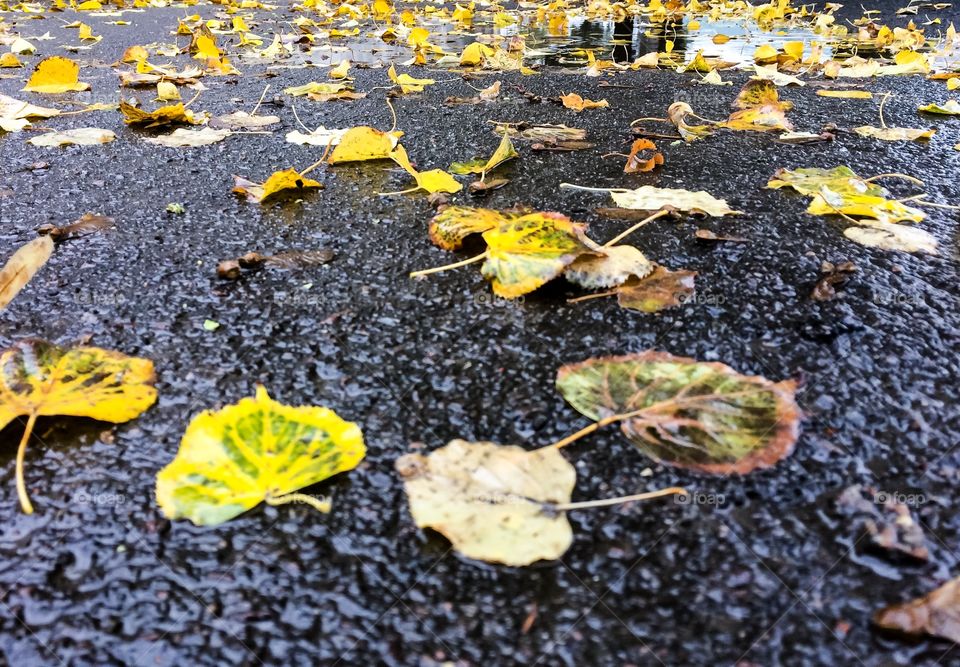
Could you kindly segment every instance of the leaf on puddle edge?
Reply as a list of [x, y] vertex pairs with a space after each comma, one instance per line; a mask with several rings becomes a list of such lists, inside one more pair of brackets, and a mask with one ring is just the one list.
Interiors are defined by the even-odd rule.
[[504, 134], [498, 147], [489, 159], [478, 158], [467, 162], [461, 162], [453, 163], [448, 167], [452, 173], [461, 175], [474, 174], [483, 174], [494, 169], [505, 162], [519, 156], [510, 138], [509, 132]]
[[[294, 407], [275, 402], [262, 386], [257, 386], [256, 395], [215, 412], [205, 411], [193, 418], [187, 427], [175, 459], [158, 473], [156, 481], [156, 498], [163, 514], [170, 519], [187, 518], [197, 525], [218, 525], [235, 517], [265, 501], [269, 504], [280, 504], [304, 498], [290, 495], [301, 489], [356, 467], [365, 456], [366, 450], [359, 425], [344, 420], [329, 408], [312, 406]], [[314, 506], [321, 510], [321, 504], [316, 500]]]
[[622, 434], [646, 455], [657, 461], [710, 474], [743, 474], [773, 465], [791, 453], [797, 439], [801, 414], [795, 400], [796, 383], [792, 381], [772, 382], [762, 377], [742, 375], [723, 363], [699, 361], [652, 350], [636, 354], [592, 359], [564, 366], [557, 373], [557, 389], [573, 407], [592, 420], [642, 411], [638, 416], [620, 421]]

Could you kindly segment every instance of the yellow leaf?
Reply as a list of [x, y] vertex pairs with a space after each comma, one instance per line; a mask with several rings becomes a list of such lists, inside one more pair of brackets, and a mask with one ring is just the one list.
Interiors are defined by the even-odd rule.
[[329, 511], [329, 503], [295, 492], [339, 473], [355, 468], [367, 453], [359, 426], [344, 420], [328, 408], [311, 406], [291, 407], [272, 400], [263, 386], [258, 386], [255, 397], [247, 398], [216, 412], [204, 411], [191, 421], [185, 432], [175, 459], [157, 474], [156, 487], [157, 502], [165, 516], [171, 519], [187, 518], [197, 525], [218, 525], [235, 517], [263, 502], [274, 505], [303, 501], [322, 511]]
[[775, 60], [778, 54], [777, 50], [770, 44], [759, 46], [755, 51], [753, 57], [755, 61], [760, 62]]
[[800, 62], [802, 59], [804, 48], [804, 41], [791, 41], [783, 43], [783, 50], [786, 55]]
[[64, 349], [40, 340], [23, 340], [0, 354], [0, 429], [17, 417], [26, 416], [28, 420], [18, 451], [17, 466], [17, 489], [23, 511], [28, 514], [33, 512], [23, 479], [23, 458], [27, 443], [37, 417], [58, 415], [90, 418], [115, 423], [122, 423], [138, 416], [155, 402], [157, 393], [153, 386], [154, 370], [150, 360], [126, 356], [116, 352], [92, 347]]
[[816, 92], [818, 96], [834, 98], [861, 99], [871, 99], [873, 96], [872, 92], [860, 90], [835, 90], [821, 89]]
[[480, 269], [483, 276], [491, 281], [494, 293], [505, 298], [515, 298], [532, 291], [561, 274], [568, 265], [585, 252], [590, 252], [590, 248], [583, 239], [583, 225], [571, 222], [567, 217], [556, 213], [533, 213], [504, 223], [483, 233], [483, 237], [487, 244], [486, 260]]
[[301, 190], [307, 188], [324, 188], [323, 184], [303, 176], [292, 167], [285, 170], [275, 172], [261, 185], [238, 176], [234, 176], [235, 182], [234, 193], [246, 196], [249, 201], [261, 203], [280, 193], [290, 190]]
[[960, 78], [952, 77], [947, 80], [946, 85], [948, 91], [953, 91], [960, 87]]
[[720, 44], [724, 44], [730, 41], [731, 37], [724, 34], [716, 34], [712, 39], [713, 43], [720, 45]]
[[405, 149], [398, 144], [388, 156], [416, 179], [419, 188], [431, 193], [441, 192], [450, 193], [459, 192], [463, 186], [450, 174], [439, 169], [430, 170], [425, 172], [419, 172], [412, 167]]
[[[53, 240], [48, 236], [42, 236], [22, 246], [8, 261], [0, 271], [0, 309], [6, 308], [9, 304], [49, 259], [54, 249]], [[0, 424], [1, 429], [6, 424]]]
[[118, 108], [124, 116], [125, 122], [129, 125], [141, 126], [147, 129], [157, 128], [177, 124], [199, 124], [203, 122], [192, 114], [182, 103], [174, 105], [161, 106], [152, 112], [146, 112], [122, 100]]
[[79, 28], [78, 33], [79, 39], [84, 40], [100, 41], [102, 37], [93, 35], [92, 28], [86, 24], [82, 23], [77, 27]]
[[200, 35], [196, 37], [194, 44], [195, 50], [193, 58], [203, 60], [215, 59], [220, 60], [221, 54], [216, 45], [214, 38], [207, 35]]
[[137, 45], [126, 48], [120, 60], [122, 63], [134, 63], [146, 61], [149, 56], [149, 54], [145, 47]]
[[466, 67], [475, 67], [482, 66], [486, 59], [494, 55], [495, 50], [489, 46], [478, 42], [474, 42], [464, 48], [460, 56], [459, 65]]
[[465, 238], [470, 235], [484, 232], [519, 216], [515, 214], [503, 213], [493, 209], [467, 207], [463, 206], [449, 206], [436, 215], [429, 223], [429, 235], [432, 242], [437, 246], [445, 250], [454, 251], [461, 247]]
[[396, 72], [395, 68], [392, 64], [388, 71], [388, 75], [391, 81], [400, 86], [404, 94], [423, 92], [425, 86], [434, 84], [436, 80], [430, 79], [417, 79], [405, 73], [398, 76]]
[[167, 81], [162, 81], [157, 84], [157, 99], [161, 101], [176, 101], [181, 99], [179, 91], [176, 85]]
[[351, 63], [349, 59], [344, 59], [338, 63], [338, 65], [330, 70], [329, 77], [333, 79], [345, 79], [349, 78], [348, 73], [351, 66]]
[[310, 94], [337, 94], [348, 89], [348, 85], [344, 83], [327, 83], [312, 82], [298, 86], [285, 88], [283, 92], [290, 95], [297, 96], [302, 96]]
[[853, 128], [854, 132], [862, 136], [871, 137], [883, 140], [892, 141], [908, 141], [927, 140], [933, 137], [937, 130], [931, 129], [899, 128], [895, 127], [885, 127], [881, 128], [870, 126], [862, 126]]
[[482, 159], [464, 163], [454, 163], [450, 165], [450, 171], [456, 174], [484, 174], [509, 160], [520, 156], [510, 138], [509, 133], [504, 133], [497, 149], [489, 159], [484, 162]]
[[42, 61], [38, 64], [27, 84], [22, 90], [32, 92], [51, 94], [86, 90], [90, 88], [89, 84], [79, 82], [79, 64], [67, 58], [59, 56], [53, 56]]
[[574, 93], [570, 93], [560, 97], [563, 106], [578, 113], [583, 110], [588, 109], [607, 108], [609, 105], [607, 100], [593, 101], [582, 97]]
[[8, 52], [0, 55], [0, 68], [15, 68], [22, 67], [22, 64], [14, 53]]
[[806, 212], [815, 215], [843, 215], [859, 218], [870, 218], [889, 223], [903, 221], [920, 222], [926, 217], [924, 212], [883, 196], [878, 196], [869, 194], [845, 193], [837, 193], [823, 186], [818, 193], [814, 196]]
[[359, 126], [350, 129], [341, 137], [340, 141], [327, 160], [330, 165], [346, 162], [388, 159], [397, 143], [398, 137], [395, 133], [386, 133], [371, 127]]
[[960, 103], [952, 99], [941, 105], [935, 103], [919, 107], [919, 111], [929, 113], [944, 115], [960, 115]]

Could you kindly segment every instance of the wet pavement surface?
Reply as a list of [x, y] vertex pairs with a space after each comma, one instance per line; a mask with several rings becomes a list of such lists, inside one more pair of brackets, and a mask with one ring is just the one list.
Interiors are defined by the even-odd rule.
[[[239, 61], [242, 76], [212, 80], [192, 108], [220, 114], [253, 107], [267, 82], [272, 86], [261, 112], [280, 115], [283, 127], [270, 135], [232, 137], [220, 144], [193, 150], [150, 146], [112, 110], [38, 122], [57, 129], [91, 125], [116, 131], [116, 142], [92, 148], [47, 149], [25, 145], [23, 134], [0, 137], [0, 248], [6, 257], [45, 223], [66, 224], [88, 211], [116, 218], [116, 229], [61, 244], [50, 262], [0, 317], [0, 344], [33, 335], [65, 344], [82, 341], [155, 360], [160, 401], [140, 418], [117, 428], [87, 420], [42, 419], [28, 453], [27, 477], [37, 514], [20, 514], [14, 486], [14, 455], [21, 425], [0, 432], [0, 651], [9, 665], [199, 664], [576, 665], [949, 665], [960, 659], [947, 641], [902, 642], [872, 632], [868, 618], [879, 607], [923, 594], [958, 572], [960, 519], [954, 501], [960, 463], [960, 310], [956, 212], [932, 208], [923, 226], [941, 242], [939, 257], [862, 248], [842, 237], [843, 222], [805, 214], [806, 197], [763, 188], [776, 168], [851, 166], [861, 176], [900, 171], [923, 179], [934, 202], [960, 204], [960, 120], [920, 118], [916, 105], [947, 99], [943, 83], [912, 76], [868, 80], [867, 90], [893, 93], [884, 110], [888, 125], [939, 129], [929, 143], [885, 143], [841, 132], [833, 142], [791, 147], [759, 133], [729, 133], [687, 145], [658, 140], [666, 164], [653, 174], [624, 175], [622, 158], [600, 157], [630, 147], [629, 122], [683, 100], [706, 118], [725, 117], [747, 73], [726, 72], [734, 87], [698, 86], [694, 76], [662, 71], [622, 72], [611, 89], [560, 68], [535, 76], [497, 72], [470, 84], [504, 83], [497, 104], [447, 108], [444, 98], [476, 94], [456, 73], [432, 72], [441, 84], [393, 101], [409, 155], [424, 170], [492, 152], [498, 141], [488, 121], [531, 121], [585, 127], [596, 150], [539, 154], [518, 143], [522, 157], [500, 170], [512, 182], [477, 203], [494, 209], [523, 204], [588, 221], [593, 239], [609, 239], [629, 224], [596, 215], [607, 196], [559, 189], [561, 181], [597, 187], [659, 186], [706, 190], [745, 214], [723, 219], [657, 221], [630, 238], [646, 255], [668, 267], [697, 270], [698, 296], [685, 307], [651, 316], [620, 309], [613, 298], [566, 304], [582, 292], [560, 280], [516, 303], [495, 299], [475, 266], [411, 282], [407, 272], [454, 261], [426, 238], [432, 209], [424, 195], [377, 197], [410, 186], [406, 173], [380, 162], [343, 165], [311, 173], [326, 189], [261, 207], [231, 195], [232, 173], [260, 181], [275, 170], [316, 162], [322, 149], [285, 143], [284, 134], [297, 127], [282, 88], [325, 78], [324, 70], [283, 69], [270, 79]], [[607, 497], [675, 485], [697, 491], [693, 499], [571, 513], [576, 541], [561, 561], [520, 570], [459, 560], [443, 538], [414, 527], [392, 462], [413, 447], [435, 448], [456, 437], [526, 445], [545, 445], [585, 424], [552, 387], [561, 363], [652, 348], [728, 364], [741, 372], [800, 381], [804, 428], [794, 454], [773, 468], [744, 477], [712, 478], [651, 464], [610, 428], [568, 449], [579, 476], [574, 500]], [[259, 507], [216, 529], [165, 520], [154, 505], [154, 476], [174, 455], [189, 418], [252, 394], [258, 382], [287, 404], [325, 404], [362, 427], [370, 452], [357, 470], [306, 490], [334, 498], [329, 516], [304, 506]], [[840, 492], [857, 483], [881, 493], [919, 496], [912, 509], [927, 535], [929, 563], [898, 562], [868, 549], [860, 528], [835, 505]], [[94, 93], [57, 98], [116, 102], [116, 74], [106, 66], [132, 44], [166, 39], [182, 9], [130, 14], [134, 27], [121, 28], [86, 19], [105, 40], [72, 58], [105, 66], [82, 70]], [[798, 130], [877, 124], [877, 101], [820, 98], [810, 86], [779, 89]], [[229, 283], [216, 278], [216, 262], [253, 250], [268, 251], [331, 249], [333, 262], [304, 272], [262, 271]], [[298, 115], [309, 127], [392, 126], [381, 92], [351, 103], [296, 102]], [[820, 303], [808, 298], [825, 260], [859, 268], [834, 301]], [[530, 104], [513, 86], [546, 96], [567, 92], [609, 101], [610, 109], [576, 114], [553, 104]], [[746, 244], [707, 244], [692, 237], [698, 227], [749, 239]], [[384, 69], [355, 70], [357, 91], [385, 85]], [[20, 94], [21, 74], [0, 80], [0, 92], [42, 104], [50, 99]], [[59, 20], [47, 19], [27, 34], [63, 31]], [[917, 186], [892, 182], [891, 190], [908, 197]], [[184, 216], [164, 212], [170, 202], [184, 203]], [[138, 95], [152, 109], [153, 90]]]

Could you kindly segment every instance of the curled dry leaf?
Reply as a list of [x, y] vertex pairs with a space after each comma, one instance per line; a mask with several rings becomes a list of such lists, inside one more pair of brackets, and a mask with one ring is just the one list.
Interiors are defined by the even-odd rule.
[[[127, 356], [113, 351], [92, 347], [65, 349], [44, 341], [31, 339], [20, 341], [0, 354], [0, 430], [17, 417], [26, 416], [28, 420], [18, 451], [17, 466], [17, 489], [23, 511], [29, 514], [33, 509], [26, 492], [23, 476], [23, 459], [25, 450], [37, 416], [62, 416], [85, 417], [113, 423], [122, 423], [137, 417], [155, 402], [157, 393], [154, 387], [154, 369], [151, 360]], [[50, 237], [46, 236], [36, 240], [52, 244]]]
[[328, 263], [334, 256], [332, 251], [325, 249], [313, 251], [286, 251], [270, 255], [265, 255], [255, 252], [248, 253], [236, 259], [219, 262], [217, 269], [218, 277], [225, 279], [235, 280], [241, 276], [241, 269], [256, 270], [263, 268], [272, 268], [290, 270], [308, 268]]
[[50, 132], [30, 138], [27, 143], [38, 146], [53, 147], [72, 145], [80, 145], [85, 146], [102, 144], [112, 142], [115, 138], [115, 134], [111, 130], [89, 127], [81, 127], [67, 130]]
[[634, 415], [620, 421], [623, 435], [644, 453], [657, 461], [712, 474], [745, 474], [757, 469], [772, 466], [791, 452], [798, 436], [800, 412], [795, 400], [796, 384], [792, 381], [774, 383], [762, 377], [742, 375], [723, 363], [709, 363], [652, 350], [631, 355], [590, 359], [581, 363], [564, 366], [558, 371], [557, 387], [566, 400], [585, 416], [596, 421], [615, 415]]
[[321, 126], [309, 133], [303, 133], [299, 131], [291, 131], [286, 134], [286, 142], [302, 145], [311, 145], [324, 147], [328, 146], [337, 146], [349, 129], [328, 129]]
[[473, 182], [468, 185], [468, 193], [475, 196], [480, 196], [488, 194], [492, 191], [501, 188], [510, 183], [510, 180], [505, 178], [493, 178], [485, 180], [478, 180]]
[[694, 234], [695, 238], [700, 240], [711, 241], [736, 242], [740, 243], [747, 242], [749, 240], [743, 237], [731, 236], [724, 236], [718, 235], [711, 230], [703, 229], [697, 229]]
[[110, 217], [86, 213], [79, 219], [69, 224], [63, 226], [47, 225], [38, 228], [37, 233], [44, 235], [48, 235], [55, 241], [59, 241], [74, 238], [106, 229], [111, 228], [114, 224], [114, 219]]
[[0, 309], [5, 309], [33, 277], [46, 263], [51, 256], [54, 249], [53, 239], [48, 236], [42, 236], [21, 246], [11, 257], [0, 271]]
[[259, 184], [238, 176], [234, 176], [235, 184], [232, 191], [236, 194], [246, 196], [250, 202], [264, 202], [276, 195], [293, 190], [301, 191], [308, 188], [323, 189], [323, 184], [303, 176], [292, 167], [285, 170], [274, 172], [264, 183]]
[[960, 642], [960, 576], [949, 581], [925, 596], [912, 601], [887, 607], [877, 612], [873, 617], [873, 623], [879, 628], [915, 637], [931, 636], [945, 639], [955, 643]]
[[484, 174], [509, 160], [519, 156], [507, 132], [502, 137], [500, 144], [496, 150], [489, 159], [484, 160], [483, 158], [475, 159], [469, 162], [459, 163], [452, 163], [448, 169], [455, 174]]
[[418, 527], [436, 530], [449, 539], [454, 549], [468, 558], [514, 566], [525, 566], [540, 560], [555, 560], [567, 551], [574, 535], [564, 512], [550, 512], [549, 506], [569, 503], [576, 481], [576, 470], [554, 447], [528, 451], [516, 446], [455, 440], [425, 456], [410, 453], [396, 460], [396, 468], [403, 481], [413, 520]]
[[517, 138], [528, 141], [539, 142], [584, 141], [588, 135], [585, 129], [568, 127], [564, 125], [532, 124], [525, 122], [513, 124], [497, 124], [494, 128], [494, 132], [499, 135], [508, 134], [513, 138]]
[[667, 108], [667, 115], [668, 119], [677, 129], [681, 137], [688, 143], [708, 136], [713, 133], [712, 125], [706, 124], [692, 125], [687, 123], [687, 119], [691, 118], [695, 115], [690, 105], [684, 102], [675, 102]]
[[449, 206], [432, 218], [429, 224], [429, 237], [435, 245], [445, 250], [454, 251], [460, 249], [465, 238], [473, 234], [482, 233], [519, 216], [504, 213], [492, 209], [457, 206]]
[[[651, 171], [664, 163], [663, 155], [658, 151], [654, 142], [647, 139], [642, 138], [634, 141], [631, 147], [631, 150], [624, 168], [624, 173], [629, 173], [646, 172]], [[649, 150], [652, 154], [647, 158], [642, 157], [640, 154]]]
[[811, 292], [810, 298], [816, 301], [828, 301], [832, 299], [836, 296], [836, 286], [844, 284], [858, 270], [855, 264], [849, 261], [844, 261], [837, 264], [829, 262], [824, 262], [821, 268], [822, 275]]
[[195, 417], [187, 427], [175, 459], [158, 473], [156, 483], [156, 495], [161, 511], [170, 519], [187, 518], [197, 525], [219, 525], [264, 502], [274, 505], [303, 501], [322, 511], [329, 511], [329, 504], [296, 492], [300, 489], [356, 467], [366, 454], [361, 430], [356, 424], [345, 421], [329, 408], [312, 406], [292, 407], [273, 401], [262, 386], [258, 386], [255, 397], [247, 398], [216, 412], [206, 411]]
[[609, 107], [608, 100], [603, 100], [595, 101], [583, 98], [579, 95], [574, 93], [569, 93], [559, 98], [563, 106], [576, 112], [580, 112], [587, 109], [596, 109]]
[[59, 115], [60, 111], [56, 109], [37, 106], [2, 94], [0, 94], [0, 119], [9, 119], [50, 118]]
[[403, 94], [416, 93], [423, 92], [425, 86], [436, 84], [435, 80], [431, 79], [421, 79], [415, 78], [406, 73], [397, 75], [395, 67], [392, 64], [388, 70], [388, 75], [391, 81], [399, 86]]

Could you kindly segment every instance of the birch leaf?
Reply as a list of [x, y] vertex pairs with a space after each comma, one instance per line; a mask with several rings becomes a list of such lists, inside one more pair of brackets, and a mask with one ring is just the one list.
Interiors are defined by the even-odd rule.
[[42, 61], [38, 64], [27, 84], [22, 90], [30, 92], [53, 94], [86, 90], [90, 88], [89, 84], [79, 82], [79, 64], [67, 58], [59, 56], [53, 56]]
[[[206, 411], [195, 417], [187, 427], [175, 459], [157, 474], [156, 487], [157, 502], [165, 516], [171, 519], [187, 518], [197, 525], [217, 525], [229, 520], [265, 501], [269, 504], [282, 504], [296, 500], [308, 501], [309, 497], [294, 492], [357, 466], [366, 453], [361, 430], [356, 424], [345, 421], [329, 408], [311, 406], [293, 407], [274, 401], [263, 387], [258, 387], [255, 397], [244, 399], [217, 412]], [[329, 507], [312, 498], [314, 507], [328, 512]]]
[[234, 176], [235, 182], [233, 193], [245, 196], [249, 201], [262, 203], [279, 194], [294, 190], [301, 191], [308, 188], [323, 189], [323, 184], [303, 176], [293, 168], [274, 172], [264, 183], [259, 184], [238, 176]]
[[614, 190], [610, 192], [612, 198], [617, 205], [624, 208], [655, 211], [667, 206], [673, 207], [680, 211], [700, 213], [716, 217], [742, 213], [730, 208], [725, 200], [716, 198], [705, 191], [690, 191], [682, 189], [660, 188], [652, 186], [642, 186], [633, 190]]
[[637, 413], [635, 417], [621, 421], [621, 431], [629, 441], [654, 460], [711, 474], [741, 474], [772, 466], [791, 452], [798, 436], [800, 412], [795, 400], [796, 383], [792, 381], [774, 383], [762, 377], [742, 375], [723, 363], [709, 363], [652, 350], [631, 355], [590, 359], [581, 363], [564, 366], [558, 371], [557, 388], [569, 403], [588, 418], [597, 421], [609, 416]]
[[418, 527], [436, 530], [449, 539], [454, 549], [468, 558], [513, 566], [525, 566], [540, 560], [555, 560], [568, 550], [573, 538], [572, 530], [564, 512], [545, 512], [549, 506], [569, 503], [576, 481], [576, 470], [554, 447], [528, 451], [516, 446], [455, 440], [425, 456], [418, 454], [405, 455], [396, 461], [396, 468], [403, 481], [413, 520]]
[[586, 289], [612, 288], [621, 285], [632, 277], [643, 278], [654, 272], [654, 264], [644, 256], [642, 252], [633, 246], [621, 245], [617, 246], [597, 248], [597, 255], [581, 255], [564, 271], [564, 278]]

